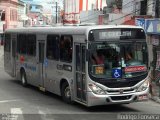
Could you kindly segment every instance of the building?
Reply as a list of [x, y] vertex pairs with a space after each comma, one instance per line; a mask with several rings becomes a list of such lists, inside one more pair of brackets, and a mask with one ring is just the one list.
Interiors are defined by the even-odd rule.
[[21, 14], [17, 11], [21, 11], [22, 8], [23, 10], [25, 6], [24, 3], [20, 0], [1, 0], [0, 3], [0, 8], [2, 16], [1, 25], [0, 29], [1, 27], [1, 31], [3, 27], [3, 31], [6, 29], [10, 28], [14, 28], [20, 25], [20, 24], [23, 25], [23, 23], [19, 21], [18, 15], [19, 15]]
[[107, 7], [106, 5], [103, 9], [103, 14], [101, 15], [102, 23], [103, 24], [122, 24], [124, 20], [122, 12], [122, 0], [106, 0]]
[[24, 12], [25, 4], [20, 0], [0, 0], [0, 40], [2, 39], [3, 33], [6, 29], [10, 28], [14, 28], [18, 27], [23, 26], [23, 21], [20, 21], [20, 20], [22, 13], [22, 11], [24, 16]]
[[126, 24], [135, 25], [137, 17], [138, 18], [142, 18], [146, 19], [149, 18], [153, 18], [155, 15], [155, 0], [140, 0], [142, 1], [137, 0], [130, 2], [126, 0], [123, 0], [123, 2], [122, 13], [127, 15], [126, 17], [125, 15], [125, 20], [123, 24]]
[[28, 26], [41, 25], [43, 24], [43, 6], [42, 5], [34, 4], [35, 3], [31, 4], [33, 3], [28, 3], [27, 6], [27, 11], [28, 21], [26, 25]]
[[151, 18], [155, 16], [155, 0], [106, 0], [107, 4], [107, 8], [106, 6], [103, 10], [103, 17], [104, 21], [103, 24], [120, 24], [135, 25], [135, 22], [137, 18]]
[[106, 6], [106, 0], [64, 0], [64, 18], [63, 22], [66, 23], [72, 24], [83, 23], [97, 23], [98, 25], [99, 19], [99, 15], [103, 13], [102, 10], [103, 12], [103, 7]]
[[24, 1], [18, 0], [19, 4], [22, 4], [18, 6], [18, 10], [17, 15], [18, 13], [18, 19], [17, 17], [18, 21], [22, 24], [18, 24], [17, 27], [19, 27], [24, 26], [24, 25], [28, 19], [28, 17], [26, 13], [27, 13], [27, 7], [26, 3], [22, 2]]

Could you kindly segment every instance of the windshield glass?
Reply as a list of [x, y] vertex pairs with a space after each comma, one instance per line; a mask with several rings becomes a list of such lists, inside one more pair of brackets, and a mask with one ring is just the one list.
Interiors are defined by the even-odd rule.
[[100, 78], [130, 78], [139, 76], [145, 74], [147, 71], [147, 65], [148, 61], [147, 48], [146, 44], [142, 42], [136, 43], [131, 42], [129, 43], [117, 43], [99, 42], [95, 42], [90, 44], [90, 51], [89, 68], [89, 72], [93, 77]]

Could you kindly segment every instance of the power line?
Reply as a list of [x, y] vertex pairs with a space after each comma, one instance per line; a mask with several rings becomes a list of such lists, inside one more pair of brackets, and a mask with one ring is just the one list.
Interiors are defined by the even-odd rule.
[[[142, 9], [137, 9], [139, 10], [136, 10], [126, 15], [116, 19], [110, 21], [108, 22], [113, 22], [117, 20], [121, 19], [127, 16], [131, 15], [136, 12], [140, 11]], [[155, 3], [153, 1], [151, 4], [147, 5], [147, 8], [151, 5]]]
[[[113, 22], [117, 20], [119, 20], [127, 16], [131, 15], [136, 12], [140, 11], [142, 9], [138, 9], [138, 10], [132, 12], [119, 18], [109, 21], [109, 22]], [[84, 22], [92, 20], [93, 18], [97, 18], [97, 16], [95, 17], [93, 17], [84, 21], [85, 20], [81, 21]], [[149, 7], [151, 5], [155, 3], [153, 2], [150, 4], [146, 6]], [[96, 14], [91, 14], [93, 15], [89, 15], [92, 16]]]
[[[89, 21], [91, 19], [87, 19], [89, 17], [94, 16], [100, 13], [94, 14], [94, 13], [87, 16], [82, 18], [84, 20], [81, 22], [85, 21]], [[127, 6], [125, 8], [127, 8], [135, 5], [132, 4], [128, 6], [125, 5], [127, 5], [132, 2], [134, 2], [134, 0], [131, 1], [123, 5], [124, 6]], [[97, 17], [92, 17], [95, 18]], [[86, 19], [86, 20], [85, 20], [85, 19]]]
[[124, 7], [130, 3], [136, 1], [134, 0], [131, 1], [123, 5], [123, 7]]
[[95, 18], [97, 18], [97, 16], [93, 16], [92, 18], [85, 20], [84, 20], [80, 22], [84, 22], [92, 20]]
[[[83, 21], [88, 21], [88, 19], [86, 18], [93, 16], [93, 18], [96, 18], [95, 15], [99, 15], [99, 13], [95, 14], [88, 15], [87, 17], [80, 18], [84, 20]], [[86, 19], [84, 19], [84, 18], [85, 18]]]
[[[82, 19], [86, 18], [88, 20], [87, 18], [91, 16], [95, 16], [94, 12], [93, 14], [90, 15], [82, 18]], [[129, 2], [124, 5], [123, 6], [123, 7], [132, 2], [134, 2], [134, 0]], [[124, 7], [126, 8], [134, 6], [132, 3], [130, 6]]]
[[[124, 5], [123, 5], [123, 7], [128, 8], [134, 6], [132, 3], [131, 5], [127, 6], [126, 5], [127, 5], [132, 2], [134, 2], [134, 0]], [[126, 7], [125, 6], [126, 6]]]

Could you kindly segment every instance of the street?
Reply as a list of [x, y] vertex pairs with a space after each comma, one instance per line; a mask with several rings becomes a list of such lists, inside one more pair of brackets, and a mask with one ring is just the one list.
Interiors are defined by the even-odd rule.
[[[0, 120], [160, 120], [160, 0], [70, 0], [0, 0]], [[73, 96], [78, 101], [89, 106], [110, 103], [122, 102], [127, 103], [131, 101], [147, 100], [149, 89], [149, 101], [137, 102], [128, 104], [108, 105], [104, 105], [91, 107], [87, 107], [78, 103], [68, 104]], [[5, 63], [5, 69], [17, 77], [21, 76], [21, 82], [7, 74], [3, 68]], [[62, 97], [54, 94], [49, 91], [62, 95]], [[33, 85], [38, 86], [39, 88], [32, 86]], [[32, 85], [27, 85], [28, 82]]]
[[88, 108], [81, 105], [77, 103], [75, 103], [71, 105], [64, 103], [59, 96], [49, 93], [44, 93], [40, 91], [36, 88], [32, 86], [30, 86], [26, 88], [21, 86], [21, 84], [19, 81], [15, 80], [5, 73], [3, 67], [0, 67], [0, 111], [1, 115], [0, 116], [2, 120], [6, 120], [7, 118], [18, 120], [53, 120], [51, 119], [58, 120], [74, 120], [75, 118], [79, 120], [94, 120], [92, 119], [98, 120], [109, 119], [111, 120], [118, 119], [120, 114], [136, 114], [134, 115], [143, 114], [159, 114], [160, 106], [159, 104], [149, 100], [150, 101], [144, 102], [134, 103], [122, 105], [117, 105], [99, 106]]

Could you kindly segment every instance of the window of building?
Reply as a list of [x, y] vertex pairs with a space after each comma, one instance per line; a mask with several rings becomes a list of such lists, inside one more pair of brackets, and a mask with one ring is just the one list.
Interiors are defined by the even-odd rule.
[[10, 20], [13, 21], [17, 21], [18, 13], [17, 15], [17, 10], [15, 9], [10, 9]]
[[47, 58], [53, 60], [59, 60], [59, 36], [57, 35], [48, 35], [47, 38]]
[[72, 62], [72, 53], [73, 43], [72, 36], [68, 35], [62, 35], [60, 41], [60, 59], [61, 61]]
[[6, 52], [10, 52], [11, 40], [11, 34], [5, 34], [5, 40], [4, 44], [5, 42], [4, 47], [4, 51]]
[[3, 12], [1, 16], [1, 21], [5, 21], [5, 12]]
[[148, 8], [147, 4], [147, 0], [143, 0], [145, 1], [141, 1], [140, 14], [141, 15], [146, 15], [147, 11], [147, 6]]

